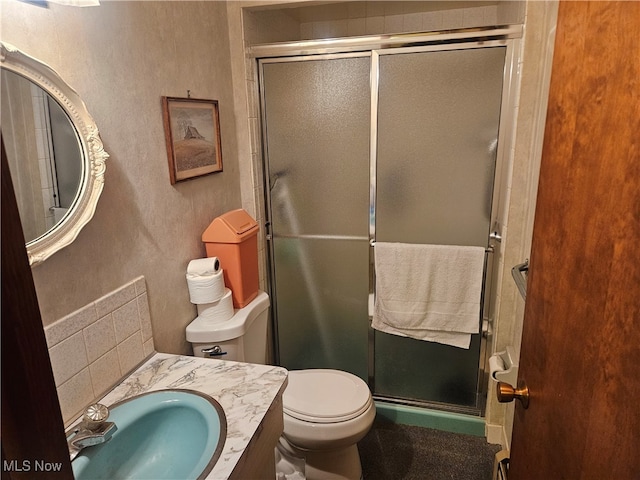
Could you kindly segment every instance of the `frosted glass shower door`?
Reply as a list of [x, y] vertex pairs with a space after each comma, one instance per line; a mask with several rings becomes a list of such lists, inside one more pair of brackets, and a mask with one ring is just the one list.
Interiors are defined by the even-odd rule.
[[[480, 246], [486, 247], [489, 241], [493, 187], [506, 47], [493, 47], [387, 54], [379, 56], [379, 78], [375, 237], [378, 242]], [[375, 331], [375, 393], [384, 396], [477, 407], [479, 360], [481, 344], [480, 335], [473, 335], [469, 350], [387, 334]]]
[[368, 324], [367, 299], [369, 284], [368, 229], [369, 201], [370, 57], [341, 58], [261, 63], [264, 130], [271, 210], [273, 306], [277, 322], [277, 340], [280, 365], [290, 369], [317, 368], [334, 368], [349, 371], [367, 380], [367, 344]]

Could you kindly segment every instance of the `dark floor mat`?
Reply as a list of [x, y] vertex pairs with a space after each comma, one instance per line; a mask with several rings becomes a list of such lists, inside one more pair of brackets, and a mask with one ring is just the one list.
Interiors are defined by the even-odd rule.
[[454, 433], [419, 427], [395, 424], [384, 419], [377, 418], [371, 430], [358, 446], [362, 463], [364, 480], [490, 480], [492, 475], [494, 456], [502, 447], [486, 443], [486, 438]]

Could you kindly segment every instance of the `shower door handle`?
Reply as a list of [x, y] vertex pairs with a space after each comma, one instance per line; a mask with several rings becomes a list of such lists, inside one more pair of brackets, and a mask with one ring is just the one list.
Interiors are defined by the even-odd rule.
[[524, 380], [520, 380], [518, 383], [518, 388], [515, 388], [509, 384], [504, 382], [498, 382], [497, 385], [496, 391], [498, 402], [503, 403], [508, 403], [516, 399], [520, 400], [524, 409], [527, 409], [529, 405], [529, 390]]

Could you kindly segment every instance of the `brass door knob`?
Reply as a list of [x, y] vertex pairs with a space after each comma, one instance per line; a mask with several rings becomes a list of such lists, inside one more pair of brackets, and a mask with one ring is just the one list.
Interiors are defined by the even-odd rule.
[[529, 405], [529, 390], [523, 379], [518, 382], [518, 388], [515, 388], [508, 383], [498, 382], [496, 392], [498, 401], [501, 403], [507, 403], [516, 399], [520, 400], [524, 409], [527, 409]]

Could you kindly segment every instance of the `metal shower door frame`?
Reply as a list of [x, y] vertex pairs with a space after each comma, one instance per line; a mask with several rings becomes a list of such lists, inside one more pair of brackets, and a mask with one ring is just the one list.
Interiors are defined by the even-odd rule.
[[[492, 329], [496, 308], [493, 296], [496, 255], [501, 241], [500, 208], [504, 203], [505, 188], [501, 188], [508, 163], [508, 155], [513, 141], [512, 134], [512, 116], [517, 76], [517, 54], [520, 44], [518, 39], [506, 38], [487, 41], [481, 40], [471, 42], [390, 48], [372, 51], [371, 74], [370, 186], [370, 217], [369, 221], [370, 265], [370, 298], [375, 294], [374, 244], [376, 240], [376, 209], [377, 187], [378, 102], [379, 88], [380, 57], [389, 55], [505, 47], [505, 55], [501, 103], [490, 218], [491, 233], [487, 241], [487, 252], [485, 256], [484, 275], [481, 298], [482, 312], [481, 338], [476, 391], [476, 408], [447, 405], [446, 410], [469, 414], [483, 415], [486, 404], [486, 388], [488, 384], [488, 375], [485, 370], [488, 359], [488, 337]], [[369, 331], [368, 365], [369, 383], [375, 399], [398, 403], [442, 409], [442, 404], [435, 402], [400, 400], [375, 393], [375, 331], [370, 326]], [[371, 325], [371, 314], [368, 319]]]
[[[369, 316], [367, 360], [369, 385], [376, 399], [397, 403], [441, 409], [480, 416], [484, 414], [488, 376], [486, 366], [489, 353], [489, 343], [496, 306], [492, 293], [496, 286], [494, 271], [498, 263], [497, 255], [500, 250], [501, 232], [500, 218], [504, 218], [507, 201], [507, 190], [505, 181], [509, 173], [509, 158], [513, 143], [514, 108], [520, 72], [518, 67], [522, 29], [512, 28], [493, 30], [493, 36], [484, 31], [468, 33], [452, 41], [449, 31], [440, 36], [440, 43], [431, 35], [424, 36], [427, 44], [415, 45], [417, 36], [393, 36], [394, 42], [382, 42], [379, 37], [372, 37], [369, 45], [355, 47], [348, 41], [344, 42], [344, 51], [340, 52], [340, 41], [293, 42], [288, 46], [282, 45], [249, 48], [249, 54], [258, 60], [260, 105], [261, 109], [262, 149], [268, 250], [269, 288], [273, 306], [271, 310], [275, 362], [279, 363], [278, 331], [274, 249], [271, 228], [271, 206], [269, 164], [263, 74], [263, 64], [361, 57], [371, 57], [370, 68], [370, 118], [369, 161], [370, 165], [369, 216], [369, 290], [371, 298], [375, 290], [375, 271], [373, 263], [373, 245], [376, 239], [375, 223], [377, 182], [378, 98], [380, 63], [380, 56], [399, 54], [499, 47], [505, 47], [502, 93], [490, 218], [491, 234], [487, 241], [487, 248], [493, 250], [486, 255], [482, 299], [482, 336], [479, 356], [475, 408], [425, 401], [400, 400], [375, 394], [375, 348], [374, 333]], [[364, 240], [359, 237], [351, 240]]]
[[[273, 239], [271, 188], [270, 177], [266, 113], [264, 106], [266, 102], [264, 97], [265, 93], [263, 69], [264, 64], [303, 62], [308, 61], [329, 60], [351, 58], [364, 58], [371, 57], [371, 51], [301, 55], [294, 55], [298, 50], [294, 49], [291, 56], [280, 56], [264, 58], [258, 58], [258, 81], [260, 108], [260, 115], [262, 138], [262, 161], [265, 202], [266, 230], [268, 269], [268, 286], [271, 304], [271, 324], [273, 335], [272, 345], [275, 364], [280, 364], [280, 356], [278, 340], [277, 298], [276, 294], [275, 251]], [[298, 238], [326, 240], [368, 241], [368, 236], [310, 235], [300, 235], [290, 238]]]

